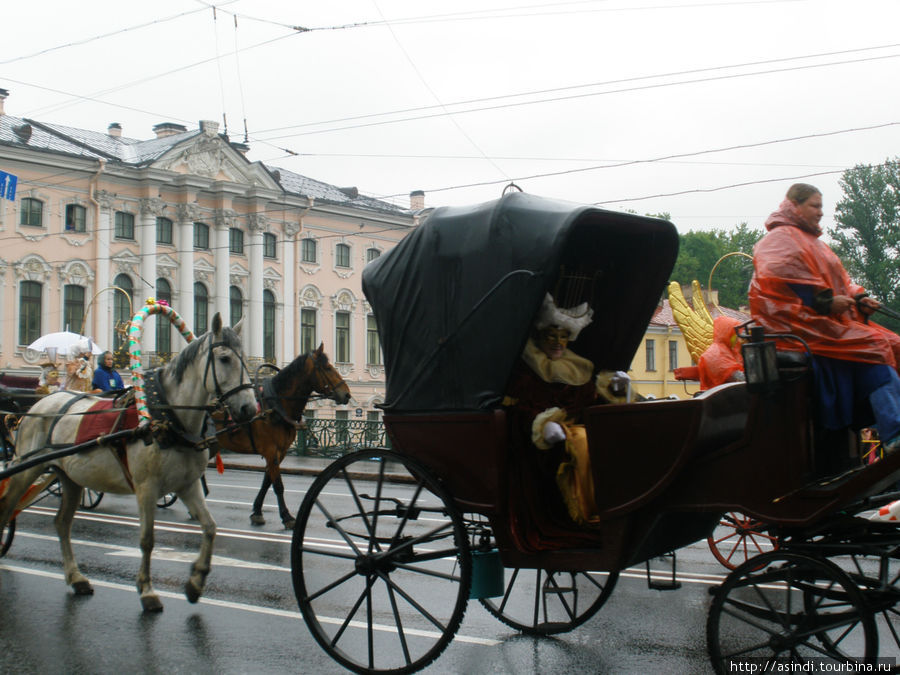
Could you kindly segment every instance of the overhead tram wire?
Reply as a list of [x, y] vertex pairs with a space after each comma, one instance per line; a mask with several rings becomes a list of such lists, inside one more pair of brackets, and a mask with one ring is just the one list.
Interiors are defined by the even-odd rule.
[[[533, 96], [588, 88], [614, 85], [645, 80], [680, 76], [788, 62], [805, 59], [821, 58], [896, 48], [900, 47], [900, 42], [887, 45], [883, 45], [771, 59], [654, 74], [560, 87], [465, 100], [447, 104], [443, 106], [460, 106], [529, 96]], [[420, 106], [404, 109], [359, 115], [254, 131], [257, 135], [321, 125], [361, 120], [391, 115], [395, 115], [433, 110], [442, 106]], [[835, 62], [839, 65], [845, 63], [855, 63], [855, 59], [844, 62]], [[280, 136], [267, 139], [272, 140], [290, 136]]]

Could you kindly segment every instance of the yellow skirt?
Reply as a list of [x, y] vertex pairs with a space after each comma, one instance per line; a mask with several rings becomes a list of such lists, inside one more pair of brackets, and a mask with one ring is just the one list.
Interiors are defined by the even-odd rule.
[[556, 481], [572, 519], [579, 524], [598, 522], [591, 463], [585, 426], [577, 424], [564, 424], [567, 436], [566, 449], [568, 460], [561, 463], [557, 470]]

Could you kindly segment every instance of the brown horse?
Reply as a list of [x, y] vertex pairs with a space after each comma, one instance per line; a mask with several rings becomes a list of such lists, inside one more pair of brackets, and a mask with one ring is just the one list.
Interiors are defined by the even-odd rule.
[[285, 502], [280, 465], [295, 440], [307, 402], [314, 392], [322, 398], [328, 398], [339, 404], [347, 403], [351, 396], [348, 386], [334, 368], [321, 346], [315, 351], [298, 357], [290, 364], [275, 374], [257, 383], [255, 388], [261, 412], [252, 422], [243, 424], [227, 424], [223, 421], [216, 421], [220, 446], [233, 452], [260, 455], [267, 461], [261, 488], [254, 502], [251, 517], [251, 524], [260, 525], [266, 523], [262, 513], [262, 505], [270, 486], [274, 487], [280, 515], [286, 529], [293, 529], [294, 519]]

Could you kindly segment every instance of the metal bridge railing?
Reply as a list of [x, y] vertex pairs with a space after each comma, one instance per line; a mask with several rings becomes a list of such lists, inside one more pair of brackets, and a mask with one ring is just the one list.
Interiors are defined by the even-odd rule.
[[297, 439], [289, 452], [301, 456], [335, 458], [363, 448], [372, 447], [390, 447], [383, 422], [360, 420], [309, 419], [305, 420], [306, 428], [298, 432]]

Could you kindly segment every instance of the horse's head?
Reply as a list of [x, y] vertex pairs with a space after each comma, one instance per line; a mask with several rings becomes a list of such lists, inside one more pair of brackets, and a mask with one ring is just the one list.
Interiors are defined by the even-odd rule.
[[244, 361], [241, 341], [239, 337], [242, 321], [233, 328], [223, 326], [220, 314], [216, 312], [212, 322], [212, 328], [202, 339], [206, 344], [207, 353], [203, 381], [204, 388], [220, 403], [224, 405], [236, 421], [247, 421], [257, 413], [257, 403], [250, 376]]
[[320, 344], [319, 348], [310, 354], [307, 360], [307, 367], [314, 392], [339, 404], [347, 404], [351, 398], [349, 387], [331, 363], [328, 357], [324, 352], [324, 344]]

